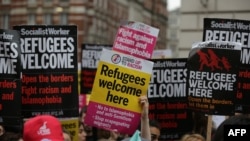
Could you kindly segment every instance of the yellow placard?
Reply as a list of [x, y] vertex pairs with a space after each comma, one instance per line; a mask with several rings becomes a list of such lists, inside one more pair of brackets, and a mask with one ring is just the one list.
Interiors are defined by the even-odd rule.
[[78, 141], [78, 136], [79, 124], [78, 126], [79, 119], [77, 118], [68, 118], [66, 119], [59, 119], [61, 123], [63, 128], [64, 128], [68, 131], [69, 131], [73, 138], [73, 141]]
[[[149, 73], [148, 68], [150, 69], [150, 64], [152, 71], [153, 64], [148, 62], [149, 66], [142, 66], [146, 65], [144, 61], [150, 62], [146, 60], [133, 59], [135, 60], [133, 62], [141, 62], [137, 64], [136, 68], [141, 68], [139, 69], [133, 69], [127, 66], [136, 66], [128, 63], [132, 62], [127, 56], [126, 59], [131, 61], [127, 62], [123, 60], [125, 57], [120, 54], [110, 51], [104, 52], [108, 55], [101, 55], [106, 58], [101, 59], [98, 66], [90, 100], [99, 103], [113, 107], [124, 109], [139, 113], [142, 112], [138, 102], [138, 98], [143, 95], [146, 95], [148, 86], [150, 81], [151, 73]], [[116, 62], [119, 58], [121, 62], [112, 63], [113, 59], [116, 54]]]

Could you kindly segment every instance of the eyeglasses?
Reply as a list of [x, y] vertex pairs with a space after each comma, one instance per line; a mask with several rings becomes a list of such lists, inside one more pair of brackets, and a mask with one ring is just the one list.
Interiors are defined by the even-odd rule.
[[153, 141], [154, 140], [158, 140], [159, 136], [155, 134], [151, 134], [151, 140]]

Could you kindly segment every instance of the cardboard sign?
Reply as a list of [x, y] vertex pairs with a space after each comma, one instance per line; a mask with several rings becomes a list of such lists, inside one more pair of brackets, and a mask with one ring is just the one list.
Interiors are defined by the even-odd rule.
[[58, 117], [78, 117], [78, 94], [77, 51], [77, 26], [54, 26], [36, 25], [32, 26], [24, 25], [22, 26], [15, 26], [13, 27], [21, 33], [21, 45], [22, 77], [22, 86], [21, 90], [22, 96], [22, 113], [25, 118], [41, 114], [49, 114]]
[[152, 58], [152, 54], [156, 43], [159, 31], [159, 29], [150, 26], [143, 23], [130, 21], [123, 23], [119, 28], [112, 49], [115, 51], [121, 52], [130, 55], [140, 58], [145, 59], [150, 59]]
[[78, 125], [79, 119], [77, 118], [66, 118], [64, 119], [59, 119], [61, 123], [63, 128], [64, 128], [68, 131], [69, 131], [73, 138], [73, 140], [71, 141], [78, 141], [79, 123]]
[[83, 44], [82, 47], [82, 52], [81, 69], [81, 94], [90, 94], [92, 89], [95, 77], [98, 64], [101, 54], [103, 48], [110, 49], [110, 50], [112, 49], [112, 45], [91, 44]]
[[179, 139], [184, 134], [192, 131], [192, 116], [191, 112], [187, 108], [186, 91], [186, 87], [187, 67], [186, 69], [187, 58], [181, 58], [177, 59], [153, 59], [154, 65], [150, 83], [148, 89], [148, 97], [150, 106], [149, 107], [149, 119], [156, 119], [160, 123], [161, 127], [161, 133], [160, 140], [173, 140]]
[[145, 60], [113, 51], [107, 50], [103, 50], [98, 66], [94, 83], [86, 116], [84, 121], [89, 125], [104, 129], [117, 131], [121, 133], [129, 134], [133, 134], [137, 128], [140, 121], [141, 115], [141, 107], [138, 101], [139, 97], [146, 94], [153, 66], [153, 62]]
[[20, 35], [17, 31], [13, 30], [10, 30], [0, 29], [0, 123], [6, 128], [11, 127], [15, 127], [21, 129], [22, 123], [20, 122], [22, 118], [21, 113], [21, 95], [20, 91], [21, 87], [21, 61], [20, 56], [21, 52], [20, 47]]
[[249, 69], [250, 61], [249, 53], [250, 51], [250, 21], [245, 20], [233, 19], [229, 19], [209, 18], [205, 18], [204, 20], [204, 24], [203, 41], [213, 40], [218, 41], [229, 41], [242, 43], [240, 68], [237, 88], [238, 90], [236, 95], [235, 106], [235, 112], [242, 113], [250, 113], [250, 105], [249, 101], [250, 97], [249, 92], [250, 94], [250, 88], [249, 84], [250, 78], [249, 79], [250, 71], [250, 67]]
[[234, 115], [234, 101], [236, 97], [237, 87], [237, 81], [240, 61], [241, 43], [231, 42], [208, 41], [194, 44], [189, 54], [187, 65], [188, 71], [187, 90], [188, 108], [197, 111], [202, 112], [206, 114], [221, 115]]

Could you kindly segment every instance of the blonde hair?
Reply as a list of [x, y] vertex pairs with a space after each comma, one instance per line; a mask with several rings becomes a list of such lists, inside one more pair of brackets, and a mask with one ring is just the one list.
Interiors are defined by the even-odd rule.
[[187, 134], [183, 135], [180, 141], [206, 141], [204, 137], [202, 135], [195, 133], [191, 134]]

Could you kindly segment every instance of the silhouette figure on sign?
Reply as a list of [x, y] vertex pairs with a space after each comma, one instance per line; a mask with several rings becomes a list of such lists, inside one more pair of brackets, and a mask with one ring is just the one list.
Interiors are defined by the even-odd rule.
[[221, 61], [225, 69], [228, 71], [230, 70], [231, 66], [229, 63], [227, 58], [226, 57], [222, 57]]
[[226, 71], [230, 71], [231, 67], [230, 63], [228, 61], [228, 57], [227, 59], [224, 55], [222, 58], [218, 57], [212, 49], [208, 49], [207, 53], [203, 52], [200, 50], [197, 51], [198, 56], [199, 54], [199, 59], [200, 65], [199, 69], [201, 72], [204, 68], [204, 66], [209, 67], [213, 72], [216, 69], [222, 70], [225, 69]]
[[210, 67], [213, 72], [215, 69], [219, 69], [222, 70], [222, 66], [221, 68], [219, 65], [220, 58], [214, 53], [212, 49], [208, 49], [208, 53], [210, 57], [209, 56], [210, 60]]
[[199, 71], [203, 70], [205, 64], [208, 68], [209, 66], [209, 60], [208, 55], [200, 50], [197, 51], [197, 52], [200, 58], [199, 60], [200, 64], [199, 70], [201, 70]]

